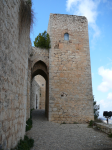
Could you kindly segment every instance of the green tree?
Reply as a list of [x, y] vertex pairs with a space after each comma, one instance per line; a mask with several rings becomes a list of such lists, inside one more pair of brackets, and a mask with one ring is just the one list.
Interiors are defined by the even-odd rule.
[[50, 39], [49, 35], [45, 30], [43, 33], [39, 33], [39, 35], [35, 38], [34, 45], [36, 47], [38, 47], [48, 49], [50, 48]]
[[99, 105], [96, 105], [96, 101], [94, 101], [94, 97], [93, 96], [93, 100], [94, 112], [94, 118], [95, 120], [98, 119], [99, 115], [99, 111], [98, 110], [100, 109]]

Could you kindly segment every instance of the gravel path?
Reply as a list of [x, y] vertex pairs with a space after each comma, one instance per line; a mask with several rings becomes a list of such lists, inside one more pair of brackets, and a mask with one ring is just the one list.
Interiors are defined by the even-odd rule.
[[33, 128], [29, 131], [27, 133], [28, 136], [33, 138], [35, 140], [34, 147], [33, 146], [32, 150], [112, 150], [112, 139], [107, 137], [107, 135], [106, 134], [87, 127], [87, 124], [60, 124], [47, 121], [47, 120], [44, 115], [44, 111], [42, 110], [34, 110], [33, 113]]

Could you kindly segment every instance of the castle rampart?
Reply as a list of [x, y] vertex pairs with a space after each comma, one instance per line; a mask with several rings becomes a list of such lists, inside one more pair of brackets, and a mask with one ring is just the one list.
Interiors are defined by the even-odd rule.
[[[52, 121], [60, 123], [63, 122], [70, 123], [77, 122], [82, 123], [94, 119], [93, 112], [93, 104], [92, 87], [91, 78], [90, 55], [89, 48], [88, 27], [88, 23], [86, 18], [84, 17], [72, 15], [50, 14], [49, 24], [48, 28], [48, 32], [50, 36], [51, 42], [51, 48], [49, 52], [49, 120]], [[66, 39], [65, 34], [68, 35], [67, 40]]]
[[18, 141], [22, 138], [24, 137], [25, 133], [26, 120], [27, 110], [27, 93], [28, 65], [28, 52], [30, 51], [31, 47], [29, 36], [30, 32], [30, 28], [28, 27], [22, 26], [21, 31], [20, 30], [20, 24], [19, 20], [20, 18], [19, 14], [20, 8], [20, 0], [1, 0], [0, 3], [0, 144], [4, 150], [12, 148], [17, 145]]

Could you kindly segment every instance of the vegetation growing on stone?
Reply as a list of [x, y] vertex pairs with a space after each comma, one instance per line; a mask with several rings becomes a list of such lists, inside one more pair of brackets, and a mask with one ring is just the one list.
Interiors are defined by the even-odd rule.
[[100, 106], [96, 105], [96, 100], [95, 102], [93, 97], [93, 101], [94, 111], [94, 118], [95, 120], [98, 119], [99, 113], [98, 109], [99, 111], [99, 107]]
[[32, 127], [32, 111], [35, 109], [31, 109], [30, 113], [30, 117], [26, 122], [26, 132], [30, 130]]
[[95, 119], [95, 121], [91, 120], [90, 119], [88, 127], [92, 127], [97, 123], [102, 123], [103, 121], [99, 118]]
[[30, 150], [33, 146], [34, 144], [34, 140], [33, 139], [28, 137], [29, 136], [24, 136], [24, 140], [20, 140], [18, 144], [15, 148], [11, 149], [12, 150]]
[[88, 126], [91, 127], [93, 127], [94, 123], [94, 121], [92, 120], [90, 121]]
[[107, 136], [111, 138], [112, 138], [112, 133]]
[[76, 122], [74, 122], [74, 124], [79, 124]]
[[32, 128], [32, 119], [30, 117], [26, 122], [26, 132]]
[[66, 122], [62, 122], [62, 124], [66, 124]]
[[39, 33], [39, 35], [35, 38], [34, 45], [36, 47], [48, 49], [50, 48], [50, 39], [49, 35], [45, 30], [43, 33]]
[[34, 18], [34, 13], [32, 9], [32, 1], [31, 0], [23, 1], [25, 0], [20, 0], [20, 4], [19, 15], [19, 23], [20, 33], [22, 31], [23, 27], [30, 27], [31, 28], [33, 24]]

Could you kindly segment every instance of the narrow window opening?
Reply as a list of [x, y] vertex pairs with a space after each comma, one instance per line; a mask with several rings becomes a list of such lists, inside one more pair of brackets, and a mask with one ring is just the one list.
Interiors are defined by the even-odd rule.
[[70, 34], [66, 33], [64, 35], [64, 40], [68, 41], [69, 39], [69, 35]]

